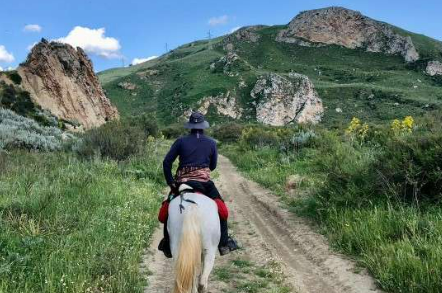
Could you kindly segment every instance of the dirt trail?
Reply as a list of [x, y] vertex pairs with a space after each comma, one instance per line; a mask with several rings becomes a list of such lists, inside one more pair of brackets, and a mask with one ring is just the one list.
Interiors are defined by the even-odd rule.
[[[381, 292], [376, 286], [372, 278], [364, 272], [357, 273], [354, 263], [342, 256], [330, 250], [326, 241], [323, 236], [315, 232], [304, 220], [284, 210], [278, 203], [278, 198], [252, 181], [246, 179], [241, 175], [227, 158], [220, 156], [218, 168], [221, 176], [215, 181], [218, 187], [227, 200], [231, 213], [230, 221], [233, 225], [233, 232], [240, 243], [245, 249], [231, 254], [226, 257], [217, 257], [216, 267], [224, 266], [238, 257], [249, 259], [258, 265], [264, 265], [271, 261], [278, 262], [285, 277], [285, 281], [292, 288], [292, 292], [328, 293], [349, 292]], [[172, 270], [170, 261], [165, 259], [163, 255], [156, 250], [156, 246], [161, 238], [160, 228], [155, 235], [152, 246], [145, 258], [143, 265], [151, 273], [148, 277], [149, 286], [145, 289], [145, 293], [167, 293], [171, 291]], [[238, 292], [232, 289], [235, 284], [218, 280], [212, 274], [209, 291], [213, 293], [224, 292]]]

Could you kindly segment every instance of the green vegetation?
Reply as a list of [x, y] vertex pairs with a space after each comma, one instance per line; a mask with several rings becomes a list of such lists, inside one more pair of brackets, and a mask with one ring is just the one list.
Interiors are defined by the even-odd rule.
[[[239, 168], [254, 180], [277, 193], [290, 209], [299, 214], [310, 217], [318, 222], [322, 230], [335, 248], [353, 256], [375, 276], [382, 288], [392, 292], [440, 292], [442, 288], [439, 277], [442, 273], [442, 251], [439, 246], [442, 236], [442, 210], [440, 206], [442, 199], [442, 143], [441, 115], [437, 114], [415, 120], [410, 117], [393, 121], [388, 125], [370, 124], [354, 118], [348, 127], [328, 130], [321, 127], [303, 126], [283, 128], [273, 128], [257, 126], [246, 126], [238, 143], [223, 145], [223, 150]], [[291, 178], [297, 179], [294, 185]]]
[[17, 114], [34, 120], [44, 126], [53, 126], [63, 128], [65, 124], [49, 113], [42, 110], [40, 106], [34, 103], [31, 98], [29, 92], [23, 90], [18, 86], [21, 82], [21, 78], [16, 71], [9, 71], [5, 72], [0, 72], [0, 108], [13, 111]]
[[[239, 107], [243, 108], [242, 122], [254, 122], [256, 114], [250, 92], [259, 76], [271, 72], [283, 75], [294, 72], [306, 75], [312, 80], [325, 106], [324, 124], [330, 126], [340, 126], [354, 116], [375, 122], [389, 121], [398, 116], [414, 115], [421, 116], [432, 110], [440, 109], [442, 101], [442, 89], [440, 80], [423, 74], [428, 60], [441, 60], [442, 43], [422, 35], [414, 34], [395, 28], [400, 34], [410, 36], [422, 57], [418, 62], [407, 64], [402, 57], [349, 49], [337, 46], [307, 47], [275, 41], [276, 35], [285, 26], [272, 26], [258, 28], [255, 33], [260, 37], [257, 42], [240, 41], [236, 37], [223, 36], [209, 42], [201, 41], [184, 45], [157, 59], [130, 68], [114, 69], [100, 73], [99, 76], [110, 98], [118, 107], [122, 116], [130, 116], [145, 112], [155, 115], [161, 125], [173, 124], [180, 120], [186, 111], [199, 108], [204, 97], [229, 94], [237, 99]], [[207, 115], [213, 123], [229, 122], [231, 119], [218, 113], [214, 107], [209, 107]], [[241, 59], [225, 65], [221, 59], [227, 55], [226, 47], [230, 42], [235, 52]], [[122, 82], [131, 82], [138, 87], [134, 90], [125, 90], [117, 85]]]
[[0, 152], [0, 292], [142, 292], [145, 284], [139, 265], [144, 248], [148, 245], [150, 237], [157, 223], [156, 214], [161, 199], [162, 179], [159, 159], [165, 151], [165, 145], [160, 141], [151, 139], [148, 144], [144, 143], [141, 151], [118, 163], [105, 158], [95, 157], [91, 160], [82, 160], [72, 153], [33, 153], [22, 151], [12, 151], [8, 154]]
[[233, 291], [228, 291], [228, 293], [241, 293], [239, 292], [250, 293], [268, 292], [277, 293], [287, 293], [292, 292], [292, 289], [284, 285], [284, 277], [281, 272], [279, 267], [276, 263], [272, 262], [260, 266], [245, 259], [238, 258], [226, 265], [216, 268], [213, 273], [215, 278], [220, 281], [233, 285]]

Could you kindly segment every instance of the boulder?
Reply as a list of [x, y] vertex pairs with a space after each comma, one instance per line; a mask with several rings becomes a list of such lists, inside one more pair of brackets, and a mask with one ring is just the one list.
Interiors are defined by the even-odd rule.
[[290, 193], [294, 191], [299, 188], [304, 179], [303, 177], [297, 174], [295, 174], [287, 177], [285, 187], [287, 192]]
[[442, 75], [442, 63], [438, 61], [429, 61], [426, 68], [426, 73], [431, 76]]
[[118, 82], [118, 87], [119, 87], [126, 90], [132, 91], [136, 89], [138, 87], [134, 84], [129, 82], [120, 82], [119, 84]]
[[321, 119], [324, 110], [322, 104], [322, 102], [308, 77], [297, 73], [291, 73], [286, 77], [273, 73], [261, 76], [257, 81], [251, 93], [256, 109], [256, 117], [257, 121], [266, 124], [276, 126], [282, 126], [291, 123], [318, 123]]

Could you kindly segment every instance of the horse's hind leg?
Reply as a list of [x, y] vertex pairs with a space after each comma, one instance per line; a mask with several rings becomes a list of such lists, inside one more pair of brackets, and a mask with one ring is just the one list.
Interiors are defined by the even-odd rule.
[[201, 275], [199, 284], [198, 289], [198, 293], [205, 293], [207, 290], [208, 286], [208, 282], [209, 276], [213, 268], [215, 260], [216, 252], [216, 248], [217, 247], [208, 249], [204, 257], [203, 270]]

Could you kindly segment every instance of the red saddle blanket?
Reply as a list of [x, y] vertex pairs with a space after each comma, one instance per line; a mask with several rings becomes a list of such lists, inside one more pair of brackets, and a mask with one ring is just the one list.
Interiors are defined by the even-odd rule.
[[[214, 199], [215, 203], [217, 204], [219, 216], [221, 220], [227, 220], [228, 218], [229, 212], [227, 207], [224, 201], [220, 199]], [[168, 216], [169, 200], [162, 201], [163, 202], [159, 212], [158, 219], [161, 223], [165, 224], [167, 222]]]

